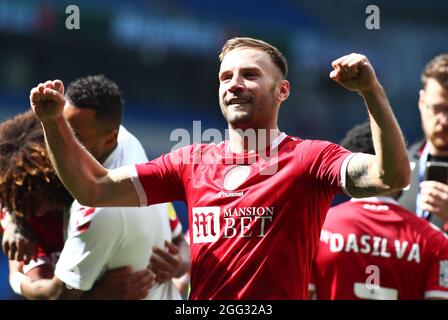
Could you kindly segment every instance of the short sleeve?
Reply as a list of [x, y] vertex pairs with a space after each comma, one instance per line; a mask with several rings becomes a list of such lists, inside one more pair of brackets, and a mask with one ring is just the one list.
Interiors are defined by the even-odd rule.
[[101, 275], [106, 268], [107, 263], [112, 255], [114, 247], [121, 234], [121, 230], [114, 230], [114, 228], [122, 227], [122, 223], [113, 223], [112, 219], [121, 219], [121, 210], [105, 208], [87, 208], [86, 213], [77, 212], [80, 219], [74, 218], [74, 225], [72, 225], [60, 257], [56, 265], [55, 274], [58, 278], [69, 286], [81, 290], [86, 291], [90, 290], [95, 282]]
[[173, 201], [178, 200], [185, 200], [184, 179], [186, 179], [185, 164], [188, 164], [190, 157], [190, 151], [189, 147], [185, 147], [159, 157], [147, 163], [135, 165], [135, 170], [130, 172], [131, 178], [139, 196], [141, 205], [148, 205]]
[[437, 235], [433, 237], [430, 246], [428, 243], [428, 250], [431, 250], [433, 255], [431, 260], [426, 283], [424, 295], [425, 298], [439, 298], [448, 299], [448, 239], [444, 233], [440, 230]]
[[347, 165], [349, 160], [353, 154], [346, 149], [336, 144], [325, 141], [309, 141], [309, 142], [304, 151], [303, 148], [298, 149], [298, 156], [301, 161], [301, 165], [307, 170], [307, 174], [312, 178], [331, 187], [334, 193], [338, 193], [343, 190], [343, 186], [345, 179]]

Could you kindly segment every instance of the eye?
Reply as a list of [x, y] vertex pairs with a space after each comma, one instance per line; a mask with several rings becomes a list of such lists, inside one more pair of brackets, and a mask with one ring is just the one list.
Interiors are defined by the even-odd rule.
[[427, 105], [427, 108], [435, 115], [441, 114], [442, 113], [447, 114], [448, 112], [448, 107], [438, 104], [434, 104], [436, 105]]
[[444, 107], [440, 105], [435, 105], [434, 108], [434, 113], [438, 114], [444, 112], [442, 113], [446, 113], [447, 109]]
[[229, 72], [225, 72], [226, 73], [222, 73], [220, 76], [220, 81], [222, 82], [226, 82], [230, 80], [231, 80], [232, 76], [233, 75]]
[[258, 74], [256, 72], [252, 71], [246, 71], [248, 72], [244, 72], [244, 74], [243, 74], [245, 78], [252, 80], [252, 79], [256, 79], [258, 76]]

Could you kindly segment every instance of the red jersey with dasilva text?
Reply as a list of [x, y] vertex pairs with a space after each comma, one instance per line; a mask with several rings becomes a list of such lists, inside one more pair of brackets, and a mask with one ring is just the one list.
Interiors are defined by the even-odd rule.
[[334, 195], [341, 192], [341, 172], [351, 153], [339, 146], [328, 142], [303, 140], [282, 133], [264, 154], [235, 154], [231, 152], [227, 141], [218, 144], [194, 145], [179, 149], [145, 164], [129, 168], [142, 205], [183, 199], [188, 205], [192, 262], [190, 299], [306, 299], [313, 253], [318, 245], [320, 230]]
[[402, 207], [393, 198], [379, 197], [348, 201], [329, 210], [321, 234], [320, 243], [313, 270], [311, 288], [315, 290], [317, 299], [369, 299], [382, 300], [438, 298], [448, 298], [448, 240], [445, 234], [436, 227]]

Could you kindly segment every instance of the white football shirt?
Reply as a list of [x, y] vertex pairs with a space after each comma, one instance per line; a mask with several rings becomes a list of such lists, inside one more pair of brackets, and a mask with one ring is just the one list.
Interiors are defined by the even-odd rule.
[[[181, 233], [181, 227], [171, 203], [160, 204], [148, 207], [137, 208], [125, 207], [91, 208], [80, 205], [76, 200], [71, 209], [66, 242], [55, 269], [55, 275], [69, 286], [78, 289], [86, 291], [91, 289], [96, 280], [107, 270], [130, 265], [134, 271], [141, 270], [147, 267], [153, 246], [163, 248], [165, 239], [170, 241]], [[138, 140], [121, 125], [119, 132], [117, 147], [103, 164], [106, 168], [113, 169], [125, 165], [146, 162], [147, 158], [143, 148]], [[181, 299], [181, 295], [171, 280], [162, 284], [158, 284], [149, 290], [147, 299]]]

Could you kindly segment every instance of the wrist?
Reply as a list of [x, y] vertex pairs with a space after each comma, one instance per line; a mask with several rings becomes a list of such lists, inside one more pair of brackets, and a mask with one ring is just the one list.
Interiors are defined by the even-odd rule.
[[368, 87], [360, 90], [359, 92], [362, 96], [366, 97], [366, 96], [374, 94], [382, 91], [383, 89], [381, 85], [378, 81], [375, 81], [375, 83]]
[[10, 285], [14, 292], [19, 295], [22, 295], [22, 284], [28, 277], [22, 273], [20, 272], [15, 272], [11, 275], [10, 280]]
[[62, 121], [65, 121], [62, 114], [59, 115], [55, 117], [41, 118], [40, 120], [42, 124], [42, 125], [47, 126], [56, 125]]

